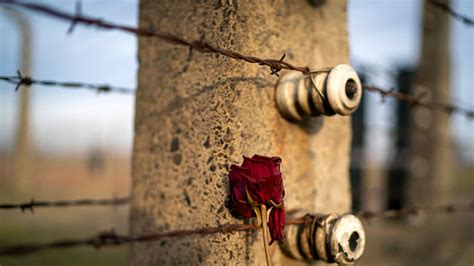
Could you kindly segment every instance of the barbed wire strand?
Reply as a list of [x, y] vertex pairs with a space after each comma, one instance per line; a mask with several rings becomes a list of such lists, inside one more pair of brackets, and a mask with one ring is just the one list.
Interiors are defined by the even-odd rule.
[[469, 26], [474, 26], [474, 19], [467, 16], [461, 14], [453, 9], [449, 4], [445, 3], [435, 0], [430, 0], [429, 3], [441, 10], [447, 13], [455, 19], [460, 21]]
[[406, 102], [412, 105], [433, 110], [440, 110], [447, 113], [449, 115], [453, 113], [458, 113], [465, 116], [469, 119], [474, 119], [474, 110], [470, 110], [465, 108], [450, 104], [446, 104], [433, 102], [422, 101], [424, 94], [417, 96], [412, 95], [400, 92], [394, 89], [388, 90], [384, 89], [374, 86], [363, 84], [363, 89], [367, 91], [380, 94], [383, 101], [388, 97], [394, 98], [400, 101]]
[[29, 211], [33, 213], [35, 208], [67, 207], [88, 206], [116, 206], [128, 204], [130, 201], [130, 197], [117, 197], [119, 198], [103, 199], [89, 199], [67, 200], [61, 200], [51, 201], [37, 200], [31, 199], [30, 201], [21, 203], [8, 203], [0, 204], [0, 210], [13, 210], [18, 209], [22, 211]]
[[[260, 225], [250, 224], [223, 224], [213, 227], [209, 227], [187, 230], [176, 230], [160, 233], [140, 235], [141, 236], [133, 236], [119, 235], [113, 230], [100, 233], [90, 238], [82, 239], [77, 239], [61, 240], [48, 243], [39, 244], [17, 245], [13, 245], [0, 247], [0, 255], [10, 255], [8, 256], [22, 255], [34, 253], [48, 249], [69, 248], [84, 246], [91, 246], [97, 248], [108, 246], [116, 246], [128, 243], [152, 241], [157, 241], [164, 238], [181, 237], [186, 237], [194, 235], [206, 236], [207, 235], [231, 233], [240, 231], [255, 230], [260, 228]], [[378, 217], [383, 218], [391, 218], [417, 215], [423, 211], [450, 214], [458, 212], [474, 211], [474, 201], [461, 203], [452, 203], [443, 205], [421, 208], [423, 207], [406, 208], [398, 210], [388, 210], [379, 212], [367, 211], [358, 212], [356, 215], [362, 218], [369, 219]], [[286, 225], [296, 225], [305, 223], [310, 219], [314, 219], [314, 216], [308, 214], [304, 216], [286, 221]]]
[[[358, 62], [355, 63], [356, 67], [355, 68], [358, 73], [361, 73], [361, 75], [372, 76], [386, 75], [391, 79], [395, 80], [399, 78], [397, 71], [389, 68], [385, 67], [380, 68], [379, 66], [375, 66]], [[424, 85], [420, 83], [421, 84], [414, 84], [413, 88], [422, 88], [426, 90], [433, 90], [428, 86]], [[460, 107], [457, 107], [454, 109], [463, 109], [470, 113], [474, 113], [474, 110]], [[374, 87], [367, 84], [363, 84], [363, 87]], [[460, 100], [456, 98], [455, 102], [459, 104]], [[460, 105], [469, 105], [469, 103], [465, 102]], [[395, 91], [395, 89], [390, 90], [384, 90], [387, 91]], [[367, 89], [366, 90], [370, 92], [374, 92]], [[447, 106], [451, 106], [452, 105], [443, 104]], [[407, 94], [399, 92], [399, 94]], [[440, 109], [446, 109], [445, 107]], [[454, 110], [455, 113], [458, 110]], [[385, 96], [390, 96], [389, 94]], [[401, 99], [396, 99], [399, 100]]]
[[[102, 85], [80, 82], [45, 80], [34, 79], [30, 77], [22, 75], [19, 70], [17, 76], [0, 76], [0, 80], [16, 85], [15, 92], [19, 89], [21, 85], [28, 86], [34, 85], [51, 86], [58, 86], [72, 89], [83, 88], [93, 90], [99, 93], [104, 93], [113, 92], [134, 95], [135, 90], [128, 88], [115, 87], [107, 85]], [[363, 89], [369, 92], [381, 94], [380, 95], [383, 101], [387, 96], [403, 102], [407, 102], [414, 106], [416, 106], [433, 110], [441, 110], [449, 114], [458, 113], [465, 116], [469, 119], [474, 119], [474, 110], [472, 110], [454, 105], [421, 101], [422, 97], [418, 96], [418, 97], [397, 91], [395, 89], [387, 90], [374, 86], [363, 84]]]
[[61, 19], [69, 21], [72, 23], [67, 33], [71, 33], [75, 26], [80, 23], [108, 30], [118, 30], [130, 33], [138, 36], [147, 37], [154, 37], [173, 44], [178, 45], [186, 46], [193, 50], [203, 53], [208, 53], [219, 54], [234, 59], [269, 67], [272, 74], [278, 76], [278, 72], [283, 69], [293, 70], [308, 74], [312, 71], [306, 66], [296, 66], [284, 61], [285, 55], [284, 53], [280, 59], [265, 59], [242, 54], [238, 52], [217, 47], [202, 40], [188, 40], [170, 33], [141, 28], [137, 28], [130, 26], [118, 24], [101, 19], [85, 16], [81, 14], [80, 4], [76, 5], [76, 11], [74, 15], [45, 5], [34, 3], [18, 2], [14, 0], [1, 0], [0, 3], [9, 4], [45, 14]]
[[[285, 55], [278, 59], [264, 59], [253, 56], [247, 56], [235, 51], [223, 49], [212, 45], [202, 40], [196, 41], [191, 41], [169, 33], [151, 30], [112, 23], [101, 19], [83, 16], [81, 13], [81, 7], [80, 3], [76, 5], [76, 10], [75, 14], [70, 14], [41, 4], [18, 2], [14, 0], [0, 0], [0, 3], [10, 4], [46, 14], [61, 19], [71, 21], [71, 26], [68, 30], [69, 34], [78, 23], [95, 26], [101, 28], [111, 30], [119, 30], [145, 37], [155, 37], [173, 44], [186, 46], [203, 53], [212, 53], [247, 62], [267, 66], [271, 69], [271, 73], [278, 76], [278, 72], [284, 69], [293, 70], [308, 74], [324, 71], [328, 71], [328, 69], [323, 69], [315, 71], [310, 71], [309, 67], [298, 67], [284, 61]], [[390, 90], [385, 90], [367, 85], [363, 87], [368, 91], [380, 93], [383, 99], [387, 96], [412, 103], [414, 105], [432, 109], [442, 109], [449, 114], [453, 113], [463, 113], [471, 120], [474, 116], [474, 111], [468, 110], [454, 105], [422, 102], [419, 98]], [[100, 86], [101, 91], [107, 91], [109, 87]], [[21, 84], [28, 84], [29, 80], [24, 80]], [[86, 84], [80, 84], [84, 87], [90, 87]], [[80, 85], [76, 83], [70, 84], [66, 85]], [[94, 90], [98, 87], [92, 87]]]
[[[119, 197], [96, 199], [85, 198], [73, 200], [64, 200], [66, 199], [48, 201], [46, 200], [36, 200], [32, 198], [30, 201], [15, 203], [0, 203], [0, 211], [15, 210], [19, 210], [23, 212], [28, 211], [34, 213], [35, 208], [64, 208], [86, 206], [113, 206], [126, 205], [130, 203], [131, 196], [125, 196], [123, 197]], [[469, 189], [473, 187], [473, 186], [465, 184], [457, 186], [446, 186], [437, 184], [432, 188], [435, 190], [452, 190]], [[368, 190], [363, 190], [366, 192], [385, 192], [389, 190], [401, 191], [405, 188], [401, 186], [391, 186], [390, 188], [380, 187], [375, 187]], [[353, 196], [361, 196], [357, 193], [361, 193], [358, 188], [352, 187], [351, 192]]]
[[386, 219], [395, 218], [399, 218], [418, 215], [424, 212], [429, 213], [443, 213], [448, 214], [464, 212], [469, 212], [474, 211], [474, 201], [470, 200], [472, 201], [467, 201], [455, 203], [450, 203], [431, 206], [421, 207], [409, 207], [398, 209], [392, 209], [380, 211], [376, 211], [364, 210], [357, 212], [355, 215], [363, 219], [381, 218]]
[[17, 92], [22, 85], [27, 86], [37, 85], [48, 86], [58, 86], [71, 89], [76, 89], [80, 88], [92, 90], [98, 93], [106, 93], [110, 92], [117, 93], [134, 95], [136, 90], [129, 88], [114, 87], [106, 84], [101, 85], [81, 82], [62, 81], [48, 80], [38, 80], [27, 76], [23, 76], [21, 72], [17, 71], [17, 76], [0, 76], [0, 80], [16, 85], [15, 90]]

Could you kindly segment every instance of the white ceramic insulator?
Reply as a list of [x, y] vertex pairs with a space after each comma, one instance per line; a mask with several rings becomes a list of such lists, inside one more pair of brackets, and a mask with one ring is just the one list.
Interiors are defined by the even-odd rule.
[[299, 72], [294, 71], [286, 74], [279, 80], [276, 90], [276, 101], [277, 107], [281, 113], [284, 117], [290, 120], [301, 120], [302, 117], [297, 108], [296, 104], [298, 97], [298, 90], [304, 90], [305, 86], [304, 76]]
[[[312, 222], [291, 226], [285, 226], [285, 232], [286, 238], [280, 244], [282, 251], [291, 258], [308, 262], [318, 260], [324, 261], [330, 263], [336, 262], [340, 265], [352, 265], [359, 260], [363, 253], [365, 248], [366, 240], [365, 232], [361, 222], [357, 217], [351, 214], [347, 214], [340, 216], [336, 214], [311, 214]], [[295, 210], [289, 212], [286, 217], [290, 219], [305, 216], [308, 212], [301, 210]]]
[[[356, 110], [361, 100], [362, 92], [362, 86], [357, 74], [351, 66], [342, 64], [335, 67], [328, 71], [322, 71], [306, 75], [295, 71], [286, 73], [279, 81], [276, 88], [276, 101], [277, 107], [282, 115], [289, 120], [298, 121], [310, 116], [323, 115], [332, 115], [336, 114], [343, 115], [349, 115]], [[353, 91], [348, 93], [345, 88], [350, 86]]]
[[332, 229], [332, 233], [330, 239], [330, 252], [336, 262], [340, 265], [344, 265], [351, 264], [360, 259], [364, 251], [366, 238], [364, 229], [360, 220], [355, 216], [351, 214], [346, 214], [339, 218], [334, 225]]
[[[331, 107], [337, 114], [344, 115], [349, 115], [354, 112], [357, 108], [361, 100], [362, 94], [362, 87], [361, 82], [357, 74], [354, 69], [350, 65], [342, 64], [338, 65], [331, 70], [328, 76], [326, 84], [326, 92], [327, 98]], [[355, 83], [355, 91], [354, 95], [350, 99], [346, 92], [346, 84], [352, 81]]]

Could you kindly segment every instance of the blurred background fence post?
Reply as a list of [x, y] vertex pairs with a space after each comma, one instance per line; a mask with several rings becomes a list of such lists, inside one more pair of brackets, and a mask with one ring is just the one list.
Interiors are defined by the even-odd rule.
[[[18, 121], [16, 135], [16, 142], [14, 158], [14, 176], [20, 180], [22, 180], [28, 176], [31, 172], [32, 146], [30, 136], [30, 86], [22, 86], [19, 90], [20, 96], [18, 106]], [[25, 14], [14, 9], [9, 8], [5, 8], [5, 13], [17, 24], [20, 34], [21, 42], [20, 55], [19, 53], [22, 75], [28, 76], [31, 75], [31, 57], [32, 50], [31, 39], [31, 28], [29, 20]]]
[[[350, 118], [338, 116], [313, 118], [301, 123], [291, 123], [282, 118], [275, 105], [274, 92], [277, 77], [270, 75], [270, 69], [254, 64], [247, 64], [220, 56], [199, 53], [151, 38], [141, 37], [139, 41], [139, 82], [136, 100], [135, 134], [132, 173], [131, 233], [135, 235], [160, 231], [208, 226], [229, 222], [242, 222], [232, 217], [225, 203], [228, 196], [227, 174], [231, 164], [240, 164], [243, 156], [257, 154], [282, 157], [287, 209], [301, 208], [319, 212], [346, 212], [350, 210], [349, 158], [351, 137]], [[346, 1], [275, 1], [271, 4], [264, 1], [217, 1], [213, 2], [159, 1], [142, 0], [140, 4], [139, 26], [173, 33], [191, 40], [203, 40], [219, 47], [268, 58], [280, 57], [285, 54], [285, 59], [297, 65], [308, 65], [312, 70], [348, 62], [347, 8]], [[130, 256], [131, 265], [202, 264], [261, 265], [265, 264], [259, 231], [194, 238], [176, 238], [150, 243], [132, 244]], [[272, 260], [277, 264], [288, 265], [295, 262], [285, 261], [276, 244], [271, 247]]]
[[[407, 205], [423, 205], [441, 203], [449, 199], [448, 193], [451, 186], [455, 183], [453, 179], [453, 147], [449, 114], [438, 110], [429, 111], [419, 108], [411, 108], [411, 131], [406, 133], [411, 136], [411, 158], [408, 166], [410, 174]], [[432, 5], [426, 0], [424, 2], [420, 49], [420, 61], [415, 73], [413, 88], [413, 94], [433, 102], [451, 102], [451, 92], [450, 27], [451, 18], [446, 12]], [[447, 4], [451, 3], [447, 0], [442, 0]]]

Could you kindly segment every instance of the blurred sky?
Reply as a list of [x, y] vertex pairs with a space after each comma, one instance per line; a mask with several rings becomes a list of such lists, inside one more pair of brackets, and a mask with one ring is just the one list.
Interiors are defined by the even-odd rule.
[[[102, 94], [81, 90], [75, 91], [52, 87], [33, 86], [32, 91], [31, 114], [31, 130], [36, 152], [47, 153], [72, 153], [81, 154], [100, 148], [126, 155], [132, 153], [134, 97], [128, 95]], [[135, 36], [115, 31], [106, 31], [78, 25], [71, 35], [66, 34], [69, 24], [37, 13], [22, 11], [31, 20], [33, 36], [33, 59], [32, 74], [34, 78], [109, 84], [122, 87], [136, 88], [137, 68], [137, 42]], [[414, 65], [418, 62], [421, 13], [421, 1], [405, 0], [351, 0], [349, 4], [349, 27], [352, 63], [373, 66], [377, 68], [369, 77], [370, 83], [389, 88], [393, 87], [393, 80], [386, 70], [394, 70], [397, 66]], [[452, 21], [452, 36], [453, 96], [454, 102], [468, 108], [474, 108], [474, 98], [470, 84], [474, 84], [474, 29], [456, 21]], [[0, 6], [0, 75], [14, 76], [20, 65], [20, 35], [17, 27]], [[86, 14], [129, 25], [137, 26], [138, 14], [138, 1], [113, 0], [82, 0], [82, 12]], [[378, 96], [366, 94], [370, 101], [369, 126], [377, 129], [370, 136], [370, 150], [384, 158], [389, 156], [390, 144], [385, 132], [392, 127], [390, 109], [393, 102], [389, 101], [382, 105]], [[13, 85], [0, 82], [0, 153], [14, 150], [18, 102]], [[463, 146], [464, 155], [474, 161], [474, 151], [473, 122], [454, 114], [452, 121], [456, 142]], [[474, 0], [457, 0], [453, 2], [453, 8], [469, 16], [474, 17]], [[73, 12], [76, 1], [35, 1]]]

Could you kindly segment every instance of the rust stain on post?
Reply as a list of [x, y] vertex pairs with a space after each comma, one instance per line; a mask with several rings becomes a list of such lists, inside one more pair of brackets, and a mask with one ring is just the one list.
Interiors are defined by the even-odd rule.
[[[243, 155], [258, 154], [281, 157], [286, 192], [285, 203], [288, 210], [296, 207], [321, 212], [344, 212], [350, 209], [350, 192], [348, 174], [350, 137], [350, 118], [337, 116], [313, 118], [299, 123], [290, 123], [281, 116], [275, 105], [274, 86], [278, 80], [266, 68], [233, 60], [220, 56], [196, 53], [152, 38], [139, 38], [139, 87], [137, 93], [133, 166], [133, 180], [131, 214], [131, 233], [135, 235], [146, 233], [241, 222], [230, 215], [225, 202], [228, 196], [227, 172], [232, 163], [240, 164]], [[348, 62], [348, 46], [345, 1], [327, 1], [315, 6], [306, 1], [219, 1], [200, 3], [193, 1], [155, 1], [143, 0], [140, 4], [140, 27], [172, 32], [187, 39], [203, 39], [216, 46], [266, 58], [274, 58], [286, 53], [286, 60], [315, 69]], [[130, 261], [131, 265], [182, 264], [204, 264], [261, 265], [265, 263], [261, 242], [261, 232], [249, 231], [225, 235], [163, 240], [159, 242], [132, 244]], [[276, 243], [269, 248], [275, 265], [290, 264], [279, 249]]]

